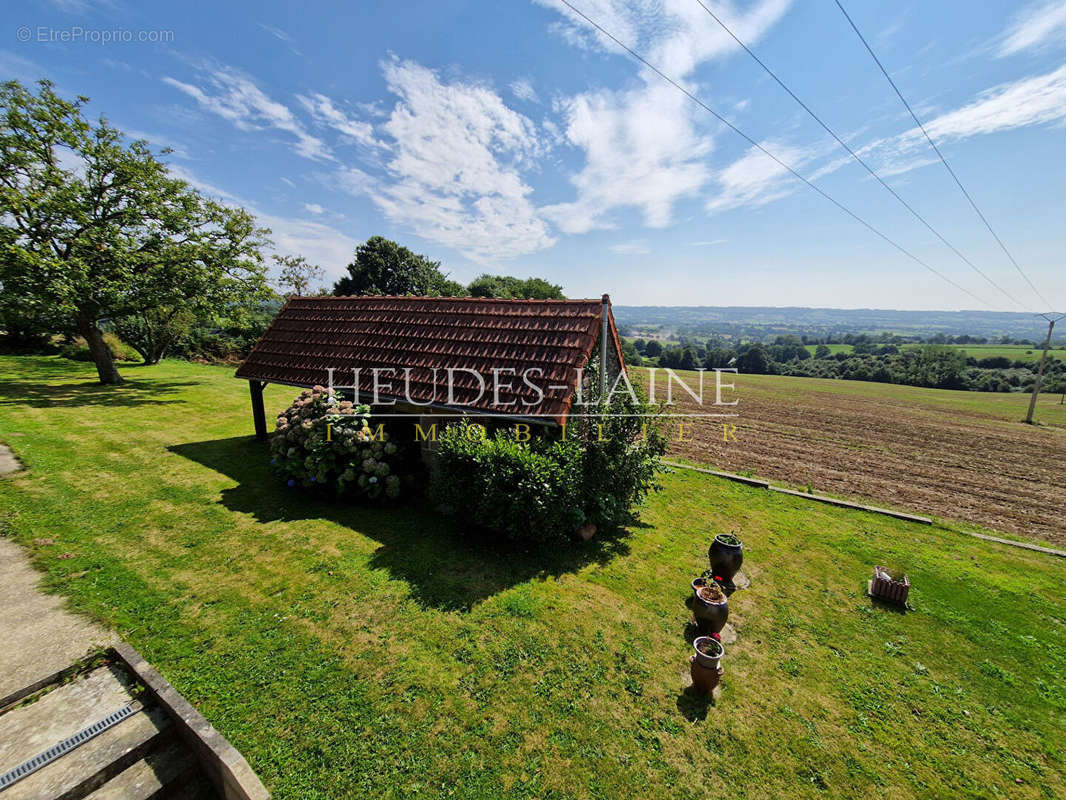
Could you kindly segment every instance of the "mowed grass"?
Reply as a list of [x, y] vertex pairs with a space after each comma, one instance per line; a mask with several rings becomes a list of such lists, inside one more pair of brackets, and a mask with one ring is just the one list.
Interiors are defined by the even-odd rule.
[[[264, 447], [251, 440], [246, 386], [225, 369], [176, 362], [127, 369], [125, 387], [97, 387], [90, 366], [49, 358], [0, 359], [0, 438], [18, 452], [29, 471], [0, 481], [3, 531], [24, 545], [50, 586], [79, 608], [117, 629], [236, 745], [278, 798], [396, 797], [694, 798], [699, 797], [1060, 797], [1066, 794], [1066, 573], [1060, 560], [923, 526], [816, 505], [691, 473], [668, 474], [637, 525], [621, 538], [538, 552], [467, 540], [431, 512], [417, 508], [361, 509], [310, 500], [272, 481]], [[744, 539], [750, 586], [729, 601], [738, 641], [727, 647], [723, 692], [713, 704], [688, 695], [689, 580], [706, 567], [706, 549], [713, 534], [732, 529]], [[912, 579], [911, 610], [904, 614], [874, 604], [862, 594], [872, 565], [904, 566]], [[268, 387], [268, 409], [283, 407], [293, 390]]]

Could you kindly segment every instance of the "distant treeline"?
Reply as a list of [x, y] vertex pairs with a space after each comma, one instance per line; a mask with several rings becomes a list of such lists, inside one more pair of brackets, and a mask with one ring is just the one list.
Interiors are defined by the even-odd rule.
[[[1007, 337], [1013, 342], [1042, 342], [1047, 323], [1033, 314], [1014, 312], [968, 311], [910, 311], [867, 309], [839, 309], [752, 307], [667, 307], [615, 306], [613, 310], [618, 327], [625, 336], [674, 340], [683, 338], [702, 341], [712, 337], [722, 338], [733, 343], [758, 341], [771, 342], [779, 335], [806, 336], [811, 344], [843, 341], [846, 335], [898, 335], [913, 341], [941, 335], [947, 337], [963, 332], [992, 343]], [[1066, 330], [1057, 336], [1060, 342], [1066, 342]]]
[[[1030, 391], [1035, 379], [1036, 363], [999, 356], [978, 359], [970, 356], [954, 342], [911, 345], [870, 342], [867, 336], [839, 344], [853, 344], [853, 352], [832, 352], [828, 342], [819, 343], [813, 354], [798, 336], [779, 336], [771, 343], [753, 342], [732, 347], [715, 338], [704, 342], [687, 341], [675, 346], [664, 346], [656, 340], [625, 340], [623, 348], [627, 363], [634, 365], [657, 366], [686, 370], [734, 367], [741, 373], [770, 374], [869, 381], [935, 388], [999, 392]], [[1048, 359], [1043, 392], [1066, 392], [1066, 362], [1059, 359]]]

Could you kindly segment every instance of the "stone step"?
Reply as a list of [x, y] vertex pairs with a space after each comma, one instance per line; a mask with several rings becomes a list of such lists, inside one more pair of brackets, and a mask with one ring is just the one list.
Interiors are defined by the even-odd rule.
[[[171, 723], [161, 708], [153, 707], [138, 712], [25, 778], [4, 791], [2, 800], [76, 800], [84, 797], [132, 765], [165, 742], [170, 733]], [[114, 709], [101, 710], [98, 706], [90, 723], [101, 718]], [[53, 741], [42, 750], [57, 742]]]
[[86, 618], [66, 611], [62, 597], [39, 590], [41, 576], [29, 564], [22, 549], [11, 540], [0, 538], [0, 606], [3, 610], [0, 620], [0, 697], [6, 699], [33, 683], [56, 673], [84, 657], [96, 646], [106, 646], [117, 642], [117, 637]]
[[214, 796], [193, 755], [181, 742], [176, 740], [150, 753], [114, 777], [87, 796], [85, 800], [147, 800], [164, 797], [168, 800], [209, 798]]
[[0, 715], [0, 774], [5, 773], [133, 701], [137, 685], [126, 670], [115, 665], [99, 667], [64, 684], [45, 692], [37, 699], [11, 709]]

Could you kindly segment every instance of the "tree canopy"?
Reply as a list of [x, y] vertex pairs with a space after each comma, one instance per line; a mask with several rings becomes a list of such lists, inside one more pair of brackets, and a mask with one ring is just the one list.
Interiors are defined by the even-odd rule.
[[486, 297], [510, 299], [565, 299], [561, 286], [552, 284], [543, 279], [533, 277], [522, 279], [513, 276], [499, 275], [492, 275], [485, 273], [474, 279], [469, 285], [469, 294], [474, 297]]
[[441, 262], [432, 260], [382, 236], [373, 236], [357, 247], [353, 262], [346, 267], [348, 274], [335, 283], [333, 295], [375, 295], [464, 296], [511, 299], [565, 299], [561, 287], [540, 278], [530, 277], [523, 280], [514, 276], [483, 274], [477, 277], [466, 287], [448, 277], [441, 269]]
[[333, 295], [402, 295], [429, 296], [464, 296], [468, 293], [462, 285], [447, 278], [440, 268], [440, 262], [432, 260], [382, 236], [373, 236], [356, 248], [354, 260], [347, 267], [348, 274], [335, 283]]
[[82, 114], [88, 98], [61, 99], [49, 81], [41, 81], [36, 95], [14, 80], [0, 87], [0, 247], [0, 291], [9, 307], [12, 297], [27, 308], [35, 308], [77, 331], [86, 340], [102, 383], [122, 382], [99, 326], [102, 320], [140, 320], [142, 333], [149, 339], [182, 312], [210, 309], [263, 295], [266, 285], [260, 248], [266, 244], [269, 231], [258, 227], [250, 214], [203, 198], [183, 180], [173, 178], [144, 141], [129, 141], [103, 117], [91, 125]]
[[280, 269], [278, 283], [283, 292], [287, 289], [292, 289], [288, 294], [299, 296], [308, 294], [311, 288], [311, 283], [322, 279], [325, 271], [317, 265], [309, 263], [303, 255], [276, 255], [271, 256], [275, 263]]

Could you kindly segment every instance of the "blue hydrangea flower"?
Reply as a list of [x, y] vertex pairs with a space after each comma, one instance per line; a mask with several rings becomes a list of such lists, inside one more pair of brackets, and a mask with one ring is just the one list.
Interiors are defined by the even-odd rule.
[[295, 485], [295, 481], [294, 479], [290, 479], [286, 482], [289, 487], [293, 487]]
[[378, 482], [378, 478], [376, 476], [372, 476], [368, 479], [371, 484], [375, 484]]

